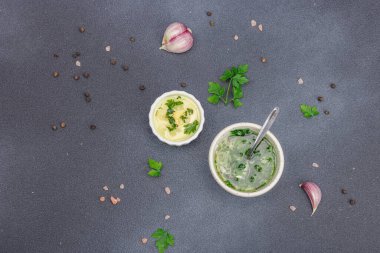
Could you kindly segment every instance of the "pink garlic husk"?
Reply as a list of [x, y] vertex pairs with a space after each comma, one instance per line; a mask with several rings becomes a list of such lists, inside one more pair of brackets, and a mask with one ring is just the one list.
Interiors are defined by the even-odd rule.
[[183, 53], [189, 50], [190, 50], [193, 45], [193, 37], [191, 29], [187, 27], [183, 24], [178, 22], [174, 22], [168, 26], [164, 34], [162, 42], [162, 46], [159, 48], [169, 52], [176, 53]]
[[313, 211], [312, 212], [311, 216], [314, 214], [321, 200], [322, 194], [320, 189], [318, 185], [312, 182], [304, 182], [299, 185], [300, 189], [301, 188], [305, 191], [308, 196], [312, 206]]

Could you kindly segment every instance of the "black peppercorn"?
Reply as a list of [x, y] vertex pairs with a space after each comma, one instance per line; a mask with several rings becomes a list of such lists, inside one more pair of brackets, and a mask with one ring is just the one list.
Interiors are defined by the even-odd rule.
[[184, 88], [188, 86], [187, 85], [185, 82], [181, 82], [180, 85], [183, 89]]
[[324, 101], [324, 97], [323, 96], [319, 96], [318, 95], [317, 100], [320, 102]]
[[86, 72], [85, 72], [82, 74], [84, 78], [88, 79], [90, 75], [90, 73]]
[[347, 194], [348, 192], [346, 189], [342, 188], [341, 191], [342, 194]]
[[85, 97], [85, 101], [88, 103], [90, 103], [92, 99], [90, 98], [92, 97]]
[[328, 110], [324, 110], [324, 114], [327, 115], [331, 114], [330, 113]]
[[86, 97], [90, 97], [91, 96], [89, 92], [85, 91], [87, 92], [84, 92], [84, 96]]
[[91, 126], [90, 124], [90, 128], [91, 130], [95, 130], [96, 129], [96, 125], [92, 124]]
[[130, 42], [135, 42], [136, 41], [134, 37], [132, 36], [129, 38]]
[[123, 64], [122, 67], [122, 68], [124, 71], [128, 71], [129, 70], [129, 66], [127, 64]]
[[350, 205], [352, 206], [356, 204], [356, 200], [354, 199], [350, 199], [349, 202]]
[[139, 88], [141, 91], [145, 90], [146, 87], [144, 85], [140, 85]]
[[333, 90], [334, 89], [336, 88], [336, 84], [335, 83], [331, 83], [330, 86]]
[[58, 54], [54, 53], [53, 56], [54, 58], [58, 58], [60, 56]]
[[54, 124], [52, 124], [51, 127], [52, 130], [55, 131], [58, 129], [56, 125]]
[[212, 16], [212, 12], [208, 11], [206, 12], [207, 16]]

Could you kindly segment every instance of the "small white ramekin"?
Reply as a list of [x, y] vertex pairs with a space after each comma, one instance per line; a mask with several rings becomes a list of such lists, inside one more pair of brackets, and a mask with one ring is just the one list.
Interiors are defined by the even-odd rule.
[[[167, 92], [158, 97], [151, 106], [149, 114], [149, 123], [153, 133], [156, 135], [159, 140], [170, 145], [176, 146], [180, 146], [188, 144], [198, 137], [198, 136], [203, 129], [203, 127], [205, 119], [203, 107], [202, 107], [200, 102], [192, 95], [186, 92], [182, 91], [172, 90], [174, 91]], [[165, 98], [173, 95], [177, 95], [186, 97], [191, 99], [195, 103], [199, 110], [200, 114], [200, 123], [198, 128], [195, 134], [193, 135], [188, 139], [181, 141], [171, 141], [166, 139], [159, 135], [154, 126], [154, 121], [153, 117], [154, 117], [155, 110], [159, 102], [160, 103]]]
[[229, 126], [220, 131], [214, 139], [210, 147], [209, 154], [209, 166], [212, 174], [217, 183], [225, 190], [230, 193], [236, 196], [243, 197], [256, 197], [264, 194], [272, 189], [276, 185], [280, 178], [283, 172], [284, 166], [284, 156], [282, 148], [278, 140], [272, 133], [268, 131], [265, 137], [274, 147], [277, 155], [276, 160], [276, 173], [270, 182], [266, 186], [259, 190], [254, 192], [244, 192], [238, 191], [227, 186], [220, 177], [217, 172], [214, 164], [215, 152], [221, 138], [230, 131], [235, 129], [244, 128], [248, 128], [253, 130], [259, 132], [262, 126], [252, 123], [243, 122], [241, 123], [237, 123]]

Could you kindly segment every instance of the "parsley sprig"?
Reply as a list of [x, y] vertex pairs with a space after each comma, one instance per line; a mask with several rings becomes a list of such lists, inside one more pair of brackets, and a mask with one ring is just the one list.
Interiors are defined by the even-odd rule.
[[309, 118], [319, 115], [319, 112], [316, 106], [312, 106], [304, 104], [301, 104], [300, 107], [301, 112], [302, 112], [304, 117], [307, 118]]
[[155, 239], [156, 239], [155, 245], [158, 250], [159, 253], [164, 253], [166, 249], [170, 246], [174, 246], [175, 240], [174, 236], [167, 231], [161, 228], [159, 228], [150, 236]]
[[184, 133], [187, 134], [195, 133], [198, 128], [199, 124], [198, 120], [196, 120], [191, 123], [184, 125]]
[[175, 120], [173, 116], [174, 111], [175, 113], [174, 108], [176, 106], [181, 105], [184, 103], [181, 101], [177, 101], [173, 99], [169, 99], [165, 104], [168, 108], [166, 114], [166, 116], [168, 119], [170, 126], [167, 126], [168, 130], [171, 131], [172, 131], [177, 128], [178, 125], [177, 125]]
[[[208, 97], [208, 101], [213, 104], [218, 104], [220, 100], [226, 105], [231, 101], [236, 109], [244, 104], [240, 100], [243, 96], [242, 86], [248, 83], [249, 79], [245, 75], [247, 72], [249, 67], [248, 63], [243, 65], [238, 65], [238, 67], [233, 66], [229, 69], [226, 69], [219, 79], [222, 81], [228, 82], [227, 90], [218, 83], [216, 82], [208, 82], [209, 86], [208, 91], [212, 96]], [[230, 95], [231, 85], [232, 87], [232, 99]]]
[[149, 158], [148, 160], [148, 164], [151, 170], [148, 173], [149, 176], [154, 177], [159, 177], [161, 175], [161, 171], [163, 164], [162, 166], [162, 162], [154, 160], [154, 159]]

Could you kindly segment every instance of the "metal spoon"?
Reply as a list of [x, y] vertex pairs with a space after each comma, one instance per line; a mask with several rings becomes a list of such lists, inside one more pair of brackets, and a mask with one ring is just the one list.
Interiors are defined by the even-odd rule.
[[250, 151], [247, 156], [249, 160], [253, 158], [254, 151], [260, 143], [274, 122], [279, 112], [279, 108], [277, 107], [275, 107], [272, 111], [267, 118], [260, 131]]

